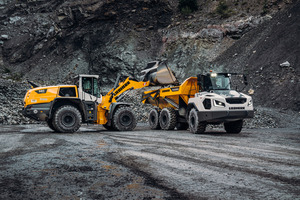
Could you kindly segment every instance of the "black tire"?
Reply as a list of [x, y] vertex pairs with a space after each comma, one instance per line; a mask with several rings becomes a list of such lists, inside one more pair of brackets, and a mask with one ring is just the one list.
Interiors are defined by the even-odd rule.
[[80, 113], [77, 108], [74, 107], [69, 105], [67, 105], [60, 107], [55, 113], [53, 119], [53, 125], [54, 129], [58, 132], [67, 133], [72, 133], [77, 131], [80, 127], [82, 118]]
[[56, 132], [58, 132], [53, 125], [53, 120], [52, 119], [48, 119], [46, 122], [49, 128]]
[[114, 129], [120, 131], [129, 131], [133, 130], [136, 126], [137, 122], [136, 123], [136, 118], [131, 108], [129, 107], [118, 107], [116, 111], [114, 112], [112, 124]]
[[158, 108], [153, 108], [150, 112], [148, 120], [150, 127], [153, 130], [157, 130], [161, 129], [159, 121], [159, 117], [160, 113]]
[[187, 130], [189, 126], [189, 124], [188, 123], [178, 122], [176, 125], [177, 130]]
[[224, 123], [224, 127], [227, 133], [234, 133], [236, 134], [241, 132], [243, 125], [243, 120], [237, 120], [239, 121], [228, 122]]
[[199, 120], [196, 109], [194, 108], [190, 111], [189, 116], [189, 126], [190, 132], [197, 134], [204, 133], [206, 128], [207, 123], [205, 122], [199, 122]]
[[106, 124], [103, 124], [103, 127], [108, 130], [112, 131], [116, 130], [112, 127], [114, 126], [110, 126]]
[[159, 121], [161, 129], [166, 130], [173, 130], [175, 127], [177, 122], [177, 118], [175, 110], [172, 108], [163, 108], [161, 112], [160, 111]]

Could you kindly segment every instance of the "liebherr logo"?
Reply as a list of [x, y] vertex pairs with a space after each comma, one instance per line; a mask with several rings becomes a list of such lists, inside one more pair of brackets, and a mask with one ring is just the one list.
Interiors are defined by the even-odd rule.
[[127, 86], [131, 83], [129, 81], [127, 82], [117, 90], [114, 92], [114, 95], [116, 95], [120, 92]]

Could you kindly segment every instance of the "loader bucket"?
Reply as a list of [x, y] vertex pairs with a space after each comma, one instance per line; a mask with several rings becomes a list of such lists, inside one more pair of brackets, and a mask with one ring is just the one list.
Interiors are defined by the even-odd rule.
[[161, 63], [157, 61], [153, 61], [153, 62], [148, 63], [146, 68], [142, 71], [141, 70], [141, 74], [143, 77], [143, 81], [150, 81], [151, 85], [155, 86], [168, 85], [177, 85], [178, 83], [177, 79], [176, 78], [171, 70], [165, 63]]

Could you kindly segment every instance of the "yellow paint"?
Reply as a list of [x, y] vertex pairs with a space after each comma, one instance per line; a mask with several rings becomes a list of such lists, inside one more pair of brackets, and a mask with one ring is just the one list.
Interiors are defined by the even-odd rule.
[[[175, 110], [175, 106], [169, 103], [166, 99], [167, 98], [178, 105], [179, 103], [179, 97], [181, 97], [186, 104], [188, 103], [188, 99], [194, 97], [197, 92], [199, 91], [199, 87], [197, 84], [197, 78], [195, 77], [191, 77], [187, 79], [179, 86], [167, 88], [164, 88], [156, 90], [148, 91], [144, 92], [143, 96], [152, 93], [147, 99], [143, 100], [143, 104], [148, 103], [161, 109], [168, 107], [174, 108]], [[155, 91], [160, 94], [158, 94], [155, 98], [156, 93], [154, 93]]]
[[[116, 98], [122, 94], [126, 91], [133, 89], [137, 89], [149, 86], [150, 82], [149, 81], [145, 82], [140, 82], [133, 80], [131, 80], [129, 76], [127, 79], [122, 82], [120, 82], [117, 88], [113, 89], [110, 90], [106, 95], [102, 97], [102, 102], [98, 105], [97, 110], [97, 120], [94, 121], [94, 123], [101, 124], [107, 124], [111, 104], [116, 102]], [[60, 88], [69, 87], [74, 87], [76, 92], [76, 97], [65, 97], [68, 98], [78, 98], [78, 93], [77, 86], [73, 85], [60, 85], [62, 86], [57, 86], [39, 87], [28, 90], [24, 98], [24, 107], [27, 107], [29, 105], [44, 103], [49, 103], [53, 101], [54, 99], [59, 97], [64, 98], [64, 97], [59, 96], [59, 92]], [[112, 98], [111, 96], [112, 92], [114, 94]], [[35, 92], [40, 90], [40, 93]]]
[[[44, 103], [48, 103], [52, 102], [55, 98], [60, 97], [58, 94], [60, 88], [71, 87], [75, 87], [76, 95], [76, 97], [67, 97], [70, 98], [78, 98], [78, 94], [77, 87], [74, 85], [66, 85], [62, 86], [55, 86], [43, 87], [39, 87], [32, 89], [28, 90], [25, 96], [24, 101], [24, 107], [28, 106], [28, 105]], [[43, 90], [48, 90], [44, 93], [37, 93], [37, 91], [41, 91]]]

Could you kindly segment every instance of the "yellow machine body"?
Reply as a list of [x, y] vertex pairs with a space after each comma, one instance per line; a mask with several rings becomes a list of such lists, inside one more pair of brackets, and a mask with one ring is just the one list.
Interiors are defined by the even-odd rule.
[[195, 93], [199, 92], [199, 87], [197, 84], [197, 78], [195, 77], [191, 77], [187, 79], [179, 86], [165, 88], [149, 91], [144, 92], [142, 98], [143, 98], [142, 102], [145, 104], [147, 103], [160, 108], [161, 109], [168, 107], [172, 108], [177, 109], [181, 99], [183, 100], [185, 104], [189, 104], [188, 103], [189, 98], [194, 97]]

